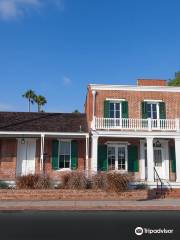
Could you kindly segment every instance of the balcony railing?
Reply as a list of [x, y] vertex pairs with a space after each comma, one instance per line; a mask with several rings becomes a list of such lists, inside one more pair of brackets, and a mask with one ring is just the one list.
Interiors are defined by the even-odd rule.
[[117, 118], [107, 118], [95, 117], [93, 123], [93, 127], [96, 129], [101, 130], [105, 129], [112, 130], [126, 130], [153, 131], [157, 130], [164, 131], [179, 131], [180, 129], [180, 119], [149, 119], [151, 118], [145, 119], [141, 119], [125, 118], [121, 119]]

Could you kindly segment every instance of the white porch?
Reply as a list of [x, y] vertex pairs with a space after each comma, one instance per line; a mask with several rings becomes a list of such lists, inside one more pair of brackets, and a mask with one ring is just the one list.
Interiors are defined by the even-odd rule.
[[[170, 181], [170, 183], [176, 183], [172, 186], [180, 186], [180, 161], [178, 161], [180, 158], [180, 137], [178, 132], [170, 132], [172, 133], [164, 132], [138, 132], [133, 133], [130, 131], [121, 132], [119, 131], [107, 131], [92, 131], [91, 154], [91, 172], [98, 172], [98, 145], [99, 139], [105, 138], [111, 139], [118, 144], [125, 142], [128, 144], [127, 139], [136, 139], [139, 143], [139, 150], [138, 154], [139, 170], [138, 174], [139, 178], [138, 182], [144, 182], [150, 185], [155, 186], [157, 181], [157, 177], [155, 176], [155, 172], [154, 167], [156, 170], [160, 178], [167, 181]], [[175, 161], [176, 169], [173, 174], [174, 178], [173, 181], [170, 176], [172, 170], [170, 165], [171, 165], [170, 159], [169, 142], [173, 142], [173, 146], [175, 147]], [[159, 163], [158, 160], [163, 160]], [[115, 140], [118, 139], [118, 141]]]

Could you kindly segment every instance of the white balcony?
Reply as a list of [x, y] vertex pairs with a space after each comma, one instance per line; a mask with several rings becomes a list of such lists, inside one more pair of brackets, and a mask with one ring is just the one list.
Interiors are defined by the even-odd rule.
[[99, 130], [125, 130], [144, 131], [179, 131], [180, 129], [180, 119], [149, 119], [151, 118], [145, 119], [140, 119], [126, 118], [122, 119], [116, 118], [107, 118], [95, 117], [92, 123], [92, 128]]

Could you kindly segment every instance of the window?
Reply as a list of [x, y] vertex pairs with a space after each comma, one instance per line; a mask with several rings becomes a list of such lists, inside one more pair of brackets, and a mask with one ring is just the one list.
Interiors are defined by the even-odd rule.
[[122, 117], [121, 114], [121, 102], [110, 102], [110, 118], [121, 118]]
[[60, 141], [59, 148], [59, 168], [70, 168], [71, 154], [71, 142], [69, 141]]
[[111, 170], [126, 170], [127, 168], [127, 146], [115, 145], [117, 146], [113, 145], [115, 146], [108, 146], [108, 169]]
[[155, 119], [159, 119], [159, 104], [157, 103], [149, 103], [151, 102], [147, 103], [147, 117], [150, 118]]
[[155, 167], [162, 167], [162, 150], [160, 149], [154, 149], [154, 161]]

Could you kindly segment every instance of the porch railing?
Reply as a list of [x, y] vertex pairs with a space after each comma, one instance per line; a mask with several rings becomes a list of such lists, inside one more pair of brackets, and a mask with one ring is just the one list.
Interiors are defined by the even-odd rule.
[[160, 195], [162, 198], [163, 190], [163, 182], [159, 176], [159, 175], [155, 167], [154, 168], [154, 180], [156, 181], [157, 185], [157, 191], [161, 190], [160, 191]]
[[180, 119], [149, 119], [151, 118], [145, 119], [123, 118], [122, 119], [118, 118], [107, 118], [95, 117], [93, 121], [94, 128], [97, 129], [102, 129], [126, 130], [138, 130], [153, 131], [157, 130], [164, 131], [179, 131], [180, 129]]

